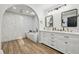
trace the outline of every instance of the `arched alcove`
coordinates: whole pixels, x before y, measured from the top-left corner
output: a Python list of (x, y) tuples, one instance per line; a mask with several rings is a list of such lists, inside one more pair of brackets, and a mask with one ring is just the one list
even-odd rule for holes
[[(25, 32), (26, 33), (30, 31), (36, 32), (37, 31), (38, 32), (39, 27), (38, 23), (39, 24), (38, 16), (34, 10), (30, 7), (29, 6), (20, 4), (21, 5), (14, 5), (6, 9), (3, 15), (2, 24), (2, 29), (1, 27), (2, 33), (2, 42), (7, 41), (13, 40), (20, 36), (25, 36)], [(29, 20), (28, 22), (26, 21)]]

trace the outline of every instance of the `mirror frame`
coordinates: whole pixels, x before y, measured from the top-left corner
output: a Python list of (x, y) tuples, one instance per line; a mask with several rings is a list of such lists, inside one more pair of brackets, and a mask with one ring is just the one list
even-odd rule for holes
[[(63, 26), (63, 13), (70, 12), (76, 10), (76, 18), (78, 14), (78, 9), (73, 9), (71, 10), (65, 11), (61, 13), (61, 26), (64, 27), (69, 27), (67, 26)], [(77, 26), (76, 25), (76, 27), (77, 27)]]
[[(53, 27), (53, 15), (48, 15), (50, 16), (46, 16), (45, 19), (45, 27)], [(52, 26), (46, 26), (48, 25), (47, 20), (51, 21), (52, 18), (52, 24), (51, 22)], [(50, 19), (46, 19), (49, 18), (50, 17)]]

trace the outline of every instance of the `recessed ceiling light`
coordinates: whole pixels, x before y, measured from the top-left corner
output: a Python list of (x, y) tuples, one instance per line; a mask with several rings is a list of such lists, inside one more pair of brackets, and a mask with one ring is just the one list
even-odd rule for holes
[(13, 9), (15, 9), (17, 8), (13, 6)]
[(26, 12), (27, 13), (29, 13), (28, 9)]
[(30, 13), (31, 15), (35, 15), (35, 13), (33, 12)]

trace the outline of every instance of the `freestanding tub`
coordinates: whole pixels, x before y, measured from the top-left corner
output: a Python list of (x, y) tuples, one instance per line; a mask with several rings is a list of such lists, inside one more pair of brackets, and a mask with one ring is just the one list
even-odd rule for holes
[(29, 32), (27, 33), (26, 34), (27, 38), (31, 39), (32, 41), (37, 42), (38, 32)]

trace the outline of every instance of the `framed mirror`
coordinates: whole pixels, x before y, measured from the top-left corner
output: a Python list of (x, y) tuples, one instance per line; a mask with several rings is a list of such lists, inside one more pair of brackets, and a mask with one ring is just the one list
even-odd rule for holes
[(73, 10), (69, 10), (61, 13), (61, 21), (62, 19), (61, 23), (62, 27), (77, 27), (77, 16), (78, 10), (76, 9), (71, 9)]
[(53, 27), (53, 16), (51, 14), (50, 16), (46, 16), (45, 19), (45, 27)]

